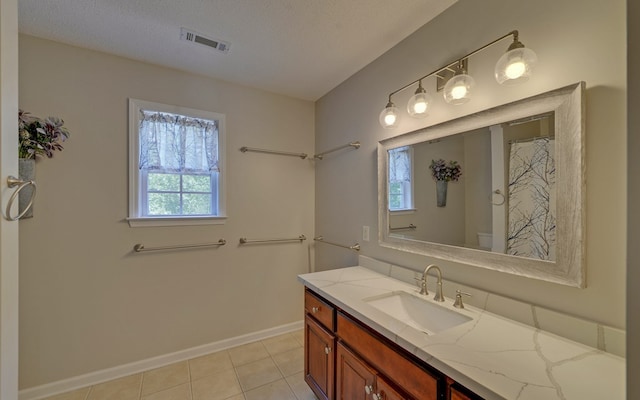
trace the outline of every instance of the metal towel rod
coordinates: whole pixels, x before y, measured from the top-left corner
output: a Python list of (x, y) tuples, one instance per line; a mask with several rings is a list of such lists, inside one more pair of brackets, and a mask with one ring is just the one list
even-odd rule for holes
[(271, 150), (264, 149), (252, 148), (244, 146), (240, 148), (240, 151), (244, 153), (248, 152), (255, 152), (271, 154), (300, 157), (302, 160), (306, 159), (308, 155), (305, 153), (299, 153), (287, 152)]
[(397, 227), (391, 228), (390, 226), (389, 230), (391, 231), (404, 230), (409, 229), (414, 230), (418, 227), (413, 224), (409, 224), (408, 226)]
[(318, 236), (314, 238), (314, 241), (317, 241), (331, 245), (356, 251), (360, 251), (360, 244), (356, 242), (355, 244), (351, 246), (347, 246), (332, 242), (324, 240), (324, 236)]
[(242, 244), (260, 243), (275, 242), (283, 242), (300, 241), (301, 244), (306, 239), (305, 235), (300, 235), (299, 237), (295, 238), (290, 238), (268, 239), (248, 239), (244, 237), (239, 239), (239, 243)]
[(196, 248), (203, 247), (222, 246), (226, 244), (226, 239), (219, 239), (219, 241), (214, 243), (208, 243), (185, 245), (177, 245), (167, 246), (151, 247), (147, 248), (142, 244), (138, 244), (134, 245), (134, 251), (139, 253), (140, 252), (151, 251), (170, 250), (177, 249)]
[(328, 154), (345, 148), (352, 147), (356, 149), (359, 149), (361, 145), (359, 141), (355, 141), (357, 142), (351, 142), (345, 145), (334, 148), (314, 155), (314, 159), (318, 159), (322, 160), (324, 156)]

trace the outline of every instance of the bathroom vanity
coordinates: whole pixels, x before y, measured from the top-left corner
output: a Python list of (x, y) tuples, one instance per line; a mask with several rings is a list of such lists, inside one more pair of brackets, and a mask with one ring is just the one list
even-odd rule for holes
[[(299, 279), (305, 286), (305, 379), (319, 399), (380, 400), (405, 399), (449, 400), (488, 399), (624, 399), (624, 359), (470, 306), (460, 309), (453, 307), (453, 298), (438, 304), (429, 297), (417, 293), (416, 287), (362, 267), (347, 268), (300, 275)], [(419, 314), (422, 310), (428, 317), (422, 319)]]
[(320, 399), (360, 399), (391, 400), (414, 399), (437, 400), (442, 398), (463, 400), (480, 399), (405, 350), (381, 336), (367, 326), (324, 299), (311, 290), (305, 289), (305, 380)]

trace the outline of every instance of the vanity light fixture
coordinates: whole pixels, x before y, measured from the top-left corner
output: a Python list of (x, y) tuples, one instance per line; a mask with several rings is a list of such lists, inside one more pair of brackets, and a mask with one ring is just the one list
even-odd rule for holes
[(379, 121), (382, 126), (387, 129), (392, 129), (397, 126), (398, 116), (398, 109), (391, 100), (391, 96), (390, 94), (388, 103), (385, 107), (381, 112), (379, 116)]
[[(498, 84), (515, 84), (527, 81), (531, 75), (533, 67), (537, 61), (537, 56), (532, 50), (525, 47), (519, 40), (519, 32), (515, 30), (442, 67), (390, 93), (388, 99), (388, 103), (379, 115), (379, 123), (386, 129), (392, 129), (396, 127), (399, 119), (398, 110), (392, 100), (392, 96), (418, 83), (418, 87), (406, 106), (407, 110), (412, 117), (421, 118), (426, 116), (431, 104), (432, 98), (422, 86), (422, 80), (435, 75), (439, 80), (448, 79), (443, 90), (443, 95), (446, 102), (455, 105), (464, 104), (470, 100), (475, 80), (467, 73), (469, 57), (510, 36), (514, 40), (496, 64), (494, 74)], [(453, 76), (447, 79), (447, 71), (450, 76), (453, 71)]]
[(506, 53), (502, 55), (496, 64), (495, 69), (495, 77), (499, 84), (515, 84), (527, 81), (531, 75), (533, 65), (537, 62), (537, 55), (532, 50), (525, 47), (518, 39), (518, 33), (515, 31), (513, 43), (508, 48)]
[(427, 116), (427, 112), (430, 106), (432, 99), (431, 97), (422, 86), (422, 80), (418, 80), (418, 87), (414, 94), (409, 101), (407, 105), (407, 110), (409, 114), (413, 117), (418, 118), (422, 118)]
[(472, 87), (475, 86), (475, 80), (469, 75), (466, 72), (462, 65), (462, 61), (458, 61), (458, 65), (456, 67), (454, 75), (449, 79), (444, 87), (443, 92), (444, 98), (447, 103), (457, 105), (466, 103), (471, 99)]

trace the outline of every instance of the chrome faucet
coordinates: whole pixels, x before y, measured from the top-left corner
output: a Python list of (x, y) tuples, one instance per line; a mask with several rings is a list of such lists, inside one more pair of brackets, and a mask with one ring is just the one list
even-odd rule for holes
[(437, 275), (437, 281), (436, 292), (434, 298), (435, 301), (442, 302), (444, 301), (442, 290), (442, 275), (441, 271), (439, 267), (433, 264), (427, 266), (424, 271), (422, 276), (421, 285), (421, 289), (420, 294), (428, 295), (427, 284), (427, 280), (428, 272), (433, 268), (435, 268)]

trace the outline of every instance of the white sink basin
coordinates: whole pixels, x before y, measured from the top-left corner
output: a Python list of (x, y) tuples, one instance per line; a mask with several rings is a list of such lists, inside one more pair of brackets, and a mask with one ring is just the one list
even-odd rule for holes
[(365, 302), (395, 319), (423, 332), (429, 334), (434, 334), (470, 321), (472, 318), (468, 316), (441, 306), (431, 301), (403, 291), (396, 291), (391, 293), (364, 299)]

